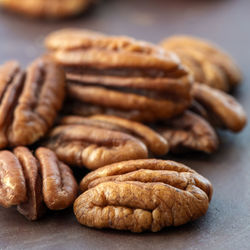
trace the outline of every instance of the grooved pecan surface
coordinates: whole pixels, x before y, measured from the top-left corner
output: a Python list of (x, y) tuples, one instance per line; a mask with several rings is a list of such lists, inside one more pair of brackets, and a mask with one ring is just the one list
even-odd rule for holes
[(198, 38), (187, 36), (174, 36), (164, 40), (161, 44), (166, 50), (171, 50), (175, 52), (181, 59), (183, 64), (188, 67), (197, 82), (206, 84), (212, 87), (226, 91), (230, 91), (234, 87), (240, 83), (241, 79), (241, 73), (231, 57), (215, 45), (207, 41)]
[(79, 101), (85, 103), (123, 111), (124, 112), (137, 111), (141, 113), (149, 113), (147, 120), (156, 120), (160, 118), (168, 118), (183, 112), (189, 106), (191, 99), (190, 94), (192, 79), (175, 54), (167, 52), (160, 48), (151, 44), (126, 37), (121, 37), (107, 36), (103, 34), (80, 30), (72, 29), (74, 30), (63, 30), (55, 32), (48, 36), (45, 42), (47, 46), (51, 51), (51, 54), (54, 59), (65, 67), (68, 84), (68, 91), (70, 99)]
[(146, 158), (148, 155), (147, 147), (143, 142), (130, 134), (96, 126), (79, 124), (71, 124), (69, 125), (62, 125), (54, 128), (49, 135), (46, 144), (46, 146), (52, 149), (62, 161), (71, 165), (75, 165), (80, 167), (84, 166), (92, 170), (108, 164), (125, 160), (133, 159)]
[(59, 109), (61, 108), (64, 97), (65, 89), (65, 83), (64, 74), (61, 68), (48, 58), (39, 58), (30, 65), (27, 72), (23, 72), (20, 68), (17, 62), (9, 62), (0, 67), (0, 148), (4, 148), (10, 146), (25, 145), (32, 144), (43, 136), (52, 125)]
[(37, 149), (34, 156), (28, 148), (24, 147), (18, 147), (13, 150), (13, 153), (9, 151), (0, 151), (0, 161), (1, 165), (0, 172), (0, 205), (7, 207), (14, 205), (18, 205), (17, 210), (29, 220), (35, 220), (42, 216), (47, 207), (52, 210), (59, 210), (69, 207), (74, 201), (76, 197), (78, 187), (70, 168), (58, 160), (55, 155), (51, 150), (41, 147)]
[(177, 226), (196, 219), (205, 214), (212, 196), (212, 186), (209, 181), (191, 169), (181, 164), (171, 161), (149, 159), (145, 160), (136, 160), (117, 163), (101, 168), (88, 174), (81, 182), (81, 189), (85, 192), (77, 198), (74, 204), (74, 212), (78, 221), (82, 224), (90, 227), (103, 228), (112, 228), (122, 230), (129, 230), (135, 232), (141, 232), (146, 230), (150, 230), (154, 232), (158, 231), (167, 226)]
[(238, 103), (236, 99), (230, 95), (219, 90), (208, 87), (208, 86), (195, 83), (192, 89), (192, 94), (195, 100), (203, 106), (207, 112), (206, 117), (213, 125), (227, 129), (228, 129), (234, 132), (238, 132), (242, 130), (245, 126), (247, 121), (247, 117), (245, 112), (242, 106)]
[(85, 10), (90, 4), (93, 0), (37, 0), (33, 1), (27, 0), (21, 0), (23, 1), (15, 0), (0, 0), (0, 5), (12, 11), (23, 14), (27, 16), (35, 17), (56, 18), (61, 18), (76, 15)]
[(166, 138), (170, 145), (170, 150), (175, 153), (181, 153), (189, 150), (193, 150), (202, 151), (208, 153), (212, 153), (217, 149), (219, 144), (217, 135), (215, 131), (211, 126), (206, 120), (190, 111), (186, 111), (185, 113), (177, 117), (167, 121), (165, 121), (164, 125), (160, 125), (157, 130), (164, 138)]
[(167, 153), (168, 149), (168, 142), (159, 134), (150, 128), (143, 124), (114, 116), (102, 115), (97, 115), (86, 118), (78, 116), (68, 116), (64, 117), (61, 121), (62, 124), (79, 124), (88, 125), (96, 127), (110, 129), (110, 130), (119, 131), (130, 134), (138, 138), (144, 142), (152, 153), (158, 155), (163, 155)]

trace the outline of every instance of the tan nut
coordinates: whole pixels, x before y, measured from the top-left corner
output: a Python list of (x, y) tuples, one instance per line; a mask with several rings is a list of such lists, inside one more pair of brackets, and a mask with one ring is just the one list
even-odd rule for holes
[(160, 125), (157, 130), (169, 143), (171, 152), (177, 153), (181, 153), (189, 150), (202, 151), (207, 153), (211, 153), (215, 151), (218, 147), (219, 141), (216, 133), (212, 126), (204, 119), (200, 116), (190, 111), (186, 111), (183, 115), (177, 117), (170, 120), (164, 122), (164, 124)]
[(99, 169), (87, 175), (81, 182), (81, 188), (84, 193), (77, 198), (74, 204), (74, 212), (78, 221), (82, 224), (90, 227), (103, 228), (109, 228), (139, 232), (150, 230), (154, 232), (158, 231), (167, 226), (178, 226), (198, 218), (206, 213), (212, 194), (212, 186), (209, 181), (191, 169), (181, 164), (170, 161), (149, 159), (145, 160), (138, 160), (116, 163)]
[(170, 50), (174, 51), (179, 56), (183, 63), (190, 71), (194, 77), (196, 82), (205, 84), (211, 87), (219, 89), (225, 91), (229, 91), (240, 83), (242, 78), (241, 73), (237, 66), (231, 57), (226, 53), (222, 49), (208, 41), (199, 38), (188, 36), (181, 36), (173, 36), (168, 38), (164, 40), (161, 44), (167, 51)]

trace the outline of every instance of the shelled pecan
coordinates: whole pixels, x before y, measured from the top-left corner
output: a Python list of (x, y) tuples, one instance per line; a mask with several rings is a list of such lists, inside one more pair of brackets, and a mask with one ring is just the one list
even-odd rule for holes
[(157, 131), (169, 142), (170, 146), (170, 151), (176, 153), (180, 153), (192, 150), (197, 151), (202, 151), (207, 153), (211, 153), (215, 151), (218, 147), (219, 142), (217, 135), (215, 131), (207, 121), (200, 116), (196, 114), (191, 111), (186, 111), (185, 113), (175, 118), (166, 121), (162, 124), (158, 126)]
[(111, 163), (132, 159), (148, 158), (148, 150), (157, 155), (163, 155), (167, 153), (168, 149), (168, 144), (166, 140), (156, 132), (145, 125), (120, 118), (111, 116), (100, 115), (86, 118), (73, 116), (63, 118), (60, 125), (54, 128), (49, 135), (45, 145), (55, 151), (59, 158), (63, 161), (71, 165), (75, 165), (81, 167), (85, 166), (90, 169), (95, 169)]
[(44, 57), (36, 60), (29, 66), (27, 72), (23, 72), (20, 68), (17, 62), (13, 61), (5, 63), (4, 65), (0, 67), (0, 148), (2, 149), (11, 146), (28, 145), (33, 143), (42, 137), (52, 125), (57, 114), (63, 103), (65, 91), (65, 79), (63, 70), (50, 59)]
[(205, 112), (203, 111), (204, 118), (208, 119), (209, 122), (216, 127), (218, 127), (230, 130), (234, 132), (238, 132), (242, 130), (245, 126), (247, 122), (247, 117), (245, 112), (243, 108), (234, 97), (220, 90), (214, 89), (208, 86), (196, 83), (192, 86), (192, 95), (195, 101), (197, 102), (204, 108)]
[(242, 78), (241, 73), (237, 66), (234, 62), (233, 59), (220, 48), (208, 41), (203, 40), (199, 38), (188, 36), (173, 36), (168, 38), (161, 42), (161, 44), (167, 51), (170, 50), (174, 51), (180, 58), (183, 64), (189, 69), (193, 76), (196, 82), (208, 85), (208, 86), (222, 90), (228, 92), (240, 83)]
[(111, 228), (121, 230), (129, 230), (133, 232), (140, 232), (150, 230), (154, 232), (158, 231), (167, 226), (178, 226), (198, 218), (206, 213), (212, 196), (212, 186), (209, 181), (193, 170), (179, 163), (169, 161), (150, 159), (144, 160), (134, 160), (117, 163), (103, 167), (88, 174), (81, 182), (81, 190), (84, 192), (78, 197), (74, 203), (74, 212), (79, 223), (90, 227), (101, 228)]
[(36, 1), (24, 0), (21, 1), (17, 0), (0, 0), (0, 5), (9, 10), (15, 12), (22, 14), (29, 17), (55, 18), (62, 18), (76, 15), (82, 12), (88, 8), (91, 3), (93, 3), (93, 0), (34, 0)]
[(46, 209), (46, 207), (52, 210), (59, 210), (67, 208), (73, 203), (76, 197), (78, 187), (70, 168), (66, 165), (58, 160), (54, 153), (49, 149), (40, 147), (36, 151), (34, 156), (27, 147), (17, 147), (12, 151), (0, 151), (0, 205), (7, 207), (14, 205), (18, 205), (17, 210), (29, 220), (35, 220), (42, 216)]
[(126, 37), (116, 37), (83, 30), (70, 29), (55, 32), (48, 36), (46, 40), (46, 45), (50, 51), (52, 56), (56, 61), (64, 66), (68, 83), (68, 94), (71, 102), (76, 101), (90, 105), (99, 106), (122, 113), (135, 111), (141, 115), (142, 120), (152, 121), (162, 118), (169, 118), (181, 113), (190, 105), (191, 99), (191, 91), (192, 79), (186, 70), (181, 64), (177, 56), (170, 52), (166, 52), (161, 48), (145, 42), (139, 41)]

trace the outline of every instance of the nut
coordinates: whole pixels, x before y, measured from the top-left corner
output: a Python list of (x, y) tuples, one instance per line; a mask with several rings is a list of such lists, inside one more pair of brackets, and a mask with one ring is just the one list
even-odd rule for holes
[(165, 155), (168, 151), (168, 144), (166, 140), (159, 134), (147, 126), (140, 123), (120, 118), (115, 116), (101, 115), (96, 115), (87, 118), (76, 116), (68, 116), (64, 117), (61, 121), (62, 124), (79, 124), (88, 125), (96, 127), (109, 129), (111, 130), (123, 132), (131, 135), (139, 139), (144, 142), (152, 153), (156, 155)]
[(237, 66), (233, 61), (233, 59), (220, 48), (213, 44), (209, 42), (195, 37), (185, 36), (174, 36), (164, 40), (161, 44), (167, 51), (170, 50), (174, 51), (180, 58), (183, 64), (189, 69), (193, 76), (196, 82), (201, 83), (207, 84), (211, 87), (219, 89), (225, 91), (229, 91), (240, 83), (242, 78), (241, 73)]
[(170, 161), (149, 159), (145, 160), (135, 160), (117, 163), (101, 168), (87, 175), (81, 182), (81, 190), (85, 192), (77, 198), (74, 204), (74, 212), (78, 221), (82, 224), (90, 227), (103, 228), (109, 228), (139, 232), (150, 230), (154, 232), (158, 231), (167, 226), (178, 226), (198, 218), (206, 213), (212, 194), (212, 186), (209, 181), (191, 169), (181, 164)]
[(61, 108), (64, 97), (65, 89), (65, 83), (64, 74), (61, 68), (48, 58), (39, 58), (29, 66), (26, 74), (20, 70), (18, 63), (14, 62), (9, 62), (0, 67), (0, 148), (5, 148), (9, 146), (28, 145), (33, 143), (42, 137), (52, 125), (59, 109)]
[(215, 126), (223, 128), (228, 129), (234, 132), (239, 132), (245, 127), (247, 120), (246, 114), (243, 108), (236, 100), (236, 99), (228, 94), (216, 89), (211, 88), (205, 85), (198, 84), (194, 84), (192, 90), (192, 94), (195, 100), (203, 106), (207, 110), (207, 114), (205, 118), (208, 116), (208, 120)]
[(186, 111), (183, 115), (177, 117), (170, 120), (166, 121), (158, 127), (157, 131), (169, 142), (171, 152), (176, 153), (182, 153), (190, 150), (201, 151), (208, 153), (212, 153), (217, 149), (219, 144), (217, 135), (213, 128), (206, 120), (190, 111)]
[(38, 148), (36, 151), (36, 157), (25, 147), (18, 147), (14, 149), (13, 153), (9, 151), (1, 151), (0, 154), (1, 170), (0, 177), (1, 175), (0, 204), (5, 207), (8, 207), (12, 205), (18, 205), (18, 211), (30, 220), (35, 220), (42, 216), (47, 207), (52, 210), (60, 210), (69, 207), (74, 201), (76, 197), (78, 187), (70, 168), (58, 160), (55, 155), (51, 150), (44, 148)]
[(34, 17), (56, 18), (60, 18), (77, 15), (86, 9), (94, 1), (90, 0), (51, 0), (53, 1), (47, 0), (38, 0), (34, 1), (26, 0), (18, 1), (20, 0), (0, 0), (0, 5), (10, 10), (27, 16)]
[(7, 151), (1, 151), (0, 154), (0, 205), (7, 208), (13, 205), (16, 205), (22, 202), (25, 202), (27, 198), (26, 196), (26, 192), (25, 179), (22, 171), (22, 167), (18, 160), (17, 159), (11, 152)]
[(49, 135), (45, 145), (56, 153), (60, 160), (70, 165), (74, 165), (80, 167), (84, 166), (92, 170), (111, 163), (132, 159), (147, 158), (148, 154), (146, 145), (138, 139), (126, 133), (112, 130), (91, 125), (75, 124), (70, 125), (62, 125), (54, 128)]
[(137, 41), (131, 38), (125, 37), (116, 37), (106, 36), (103, 34), (80, 30), (62, 30), (51, 34), (47, 37), (46, 42), (47, 47), (51, 50), (51, 54), (54, 59), (65, 67), (68, 84), (68, 88), (69, 98), (75, 101), (99, 106), (125, 112), (136, 111), (151, 114), (145, 117), (151, 121), (163, 118), (169, 118), (184, 111), (191, 102), (191, 98), (190, 93), (192, 80), (185, 68), (181, 65), (179, 60), (176, 55), (170, 52), (166, 52), (162, 49), (146, 42)]

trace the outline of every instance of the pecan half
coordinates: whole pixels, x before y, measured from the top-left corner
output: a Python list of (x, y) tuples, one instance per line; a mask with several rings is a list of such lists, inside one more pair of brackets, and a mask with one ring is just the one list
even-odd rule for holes
[(234, 62), (233, 59), (220, 48), (213, 44), (209, 42), (195, 37), (185, 36), (174, 36), (164, 40), (161, 44), (166, 50), (171, 50), (175, 52), (179, 56), (183, 63), (190, 71), (194, 77), (195, 81), (209, 85), (211, 87), (219, 89), (225, 91), (229, 91), (240, 83), (242, 78), (241, 73), (237, 66)]
[(21, 70), (16, 62), (9, 62), (0, 67), (0, 148), (4, 148), (10, 146), (25, 145), (32, 144), (43, 136), (52, 125), (59, 109), (61, 108), (64, 97), (65, 89), (65, 83), (64, 74), (61, 68), (48, 58), (39, 58), (30, 65), (26, 73), (21, 71)]
[(81, 167), (84, 166), (92, 170), (111, 163), (132, 159), (146, 158), (148, 155), (147, 147), (142, 141), (126, 133), (96, 126), (79, 124), (74, 124), (70, 125), (62, 125), (54, 128), (49, 135), (45, 145), (54, 151), (60, 159), (68, 164)]
[(151, 159), (122, 162), (106, 166), (88, 174), (81, 182), (81, 189), (85, 192), (78, 197), (74, 204), (74, 212), (78, 221), (82, 224), (90, 227), (103, 228), (109, 228), (139, 232), (150, 230), (154, 232), (158, 231), (167, 226), (177, 226), (196, 219), (205, 214), (212, 196), (212, 186), (209, 181), (191, 169), (179, 163), (168, 161)]
[(208, 117), (208, 120), (215, 126), (223, 128), (228, 129), (234, 132), (239, 132), (245, 127), (247, 120), (246, 114), (242, 106), (238, 103), (236, 99), (230, 95), (219, 90), (211, 88), (205, 85), (197, 84), (197, 83), (193, 85), (192, 94), (195, 100), (199, 103), (206, 109), (207, 113), (204, 118)]
[(155, 120), (161, 118), (168, 118), (183, 112), (190, 103), (191, 99), (190, 92), (192, 80), (185, 68), (181, 65), (179, 60), (176, 55), (151, 44), (126, 37), (114, 37), (81, 30), (62, 30), (51, 34), (47, 37), (46, 42), (47, 47), (51, 50), (51, 54), (54, 59), (65, 67), (68, 84), (68, 88), (69, 98), (75, 100), (85, 103), (100, 106), (117, 110), (128, 111), (138, 110), (139, 112), (150, 113), (151, 120)]
[(19, 204), (22, 202), (26, 201), (27, 197), (26, 196), (26, 190), (25, 179), (22, 171), (22, 167), (21, 165), (15, 156), (11, 152), (7, 151), (1, 151), (0, 154), (0, 205), (7, 208), (8, 207)]
[(77, 193), (78, 187), (70, 168), (58, 160), (55, 155), (51, 150), (44, 148), (37, 148), (35, 157), (27, 147), (18, 147), (14, 149), (13, 153), (9, 151), (0, 151), (0, 160), (1, 164), (0, 173), (1, 178), (0, 183), (0, 204), (3, 206), (8, 207), (12, 205), (18, 205), (17, 210), (29, 220), (35, 220), (41, 217), (44, 213), (47, 207), (52, 210), (60, 210), (69, 207), (75, 200)]
[(79, 124), (88, 125), (96, 127), (110, 129), (110, 130), (119, 131), (130, 134), (138, 138), (144, 142), (152, 153), (156, 155), (165, 155), (168, 151), (168, 144), (166, 140), (159, 134), (150, 128), (143, 124), (114, 116), (102, 115), (97, 115), (86, 118), (78, 116), (68, 116), (64, 117), (61, 121), (62, 124)]
[(26, 0), (18, 1), (20, 0), (0, 0), (0, 5), (12, 11), (23, 14), (23, 15), (31, 17), (35, 17), (56, 18), (62, 18), (76, 15), (87, 9), (89, 5), (94, 1), (92, 0), (52, 0), (54, 1), (48, 0), (38, 0), (34, 1)]
[(206, 120), (190, 111), (186, 111), (185, 113), (177, 117), (170, 120), (164, 122), (164, 125), (160, 125), (157, 130), (169, 143), (171, 152), (176, 153), (180, 153), (191, 150), (202, 151), (208, 153), (212, 153), (217, 149), (219, 144), (217, 135), (215, 131), (211, 126)]

